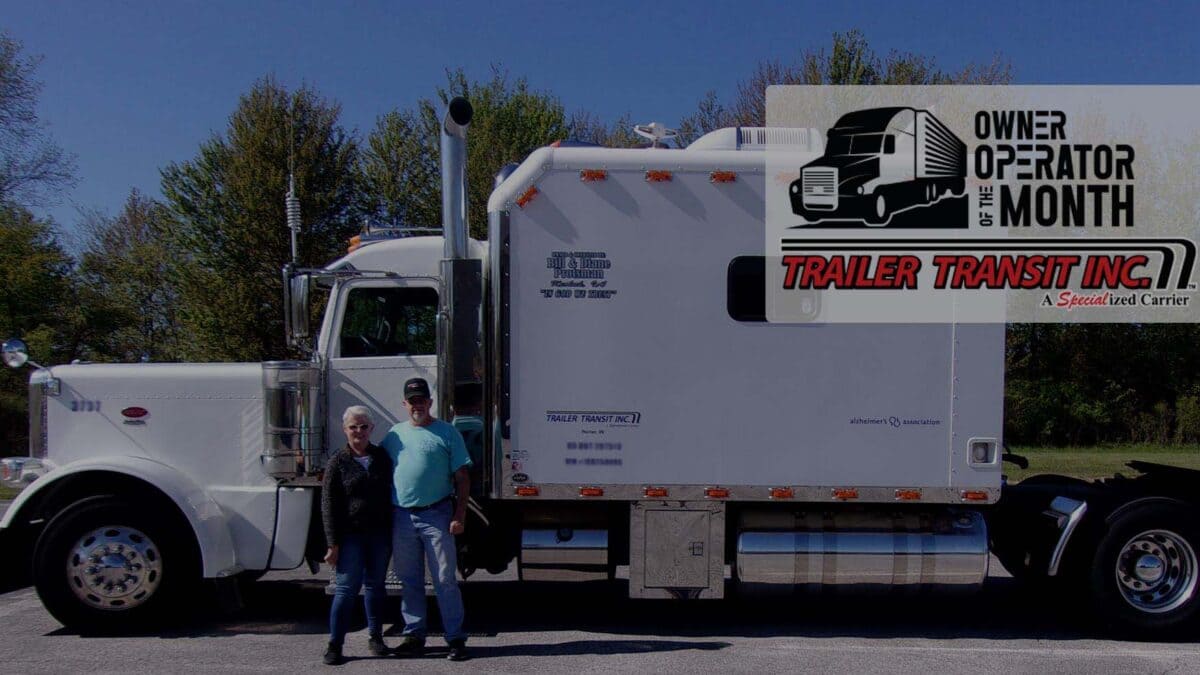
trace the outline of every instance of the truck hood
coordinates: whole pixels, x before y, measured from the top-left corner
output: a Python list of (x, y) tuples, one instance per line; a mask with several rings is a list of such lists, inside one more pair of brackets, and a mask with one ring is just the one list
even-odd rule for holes
[(265, 484), (271, 482), (260, 466), (264, 435), (263, 414), (262, 368), (260, 363), (235, 364), (76, 364), (51, 368), (51, 375), (61, 380), (61, 394), (46, 397), (47, 459), (58, 466), (99, 454), (139, 456), (159, 461), (189, 474), (206, 476), (207, 482), (240, 485)]

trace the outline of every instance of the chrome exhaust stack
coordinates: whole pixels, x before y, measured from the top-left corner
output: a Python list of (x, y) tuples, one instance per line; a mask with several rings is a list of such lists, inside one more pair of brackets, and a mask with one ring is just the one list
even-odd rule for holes
[(443, 230), (445, 259), (467, 259), (467, 240), (466, 147), (467, 130), (473, 114), (473, 108), (464, 97), (455, 97), (450, 103), (443, 117), (440, 147), (441, 153)]
[(473, 115), (473, 109), (465, 98), (457, 97), (450, 101), (442, 120), (441, 131), (441, 157), (444, 254), (440, 269), (441, 283), (438, 322), (438, 417), (449, 418), (450, 411), (456, 408), (456, 392), (465, 385), (479, 385), (482, 367), (480, 331), (480, 309), (482, 298), (482, 266), (479, 260), (470, 258), (468, 249), (467, 192), (466, 181), (467, 130)]

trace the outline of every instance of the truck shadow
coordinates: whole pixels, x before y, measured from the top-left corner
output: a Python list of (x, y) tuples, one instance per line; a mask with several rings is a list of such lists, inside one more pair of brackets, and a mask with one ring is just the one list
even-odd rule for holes
[[(920, 594), (905, 596), (802, 595), (756, 599), (733, 597), (718, 601), (630, 600), (621, 584), (541, 584), (511, 581), (467, 582), (463, 587), (470, 634), (475, 637), (568, 630), (622, 635), (618, 640), (579, 640), (550, 644), (495, 646), (478, 645), (473, 651), (478, 657), (529, 654), (549, 655), (669, 651), (683, 649), (722, 649), (729, 644), (717, 641), (680, 641), (662, 638), (775, 637), (853, 637), (876, 638), (1092, 640), (1111, 638), (1088, 616), (1085, 603), (1064, 596), (1035, 592), (1007, 578), (990, 580), (978, 594), (958, 596)], [(330, 599), (321, 580), (306, 582), (259, 581), (246, 593), (244, 609), (229, 614), (213, 609), (179, 627), (147, 633), (162, 638), (216, 637), (246, 634), (312, 634), (317, 641), (327, 632)], [(386, 635), (399, 635), (399, 598), (392, 597), (385, 615)], [(431, 598), (431, 647), (440, 643), (435, 601)], [(366, 626), (359, 609), (352, 631)], [(627, 636), (646, 636), (645, 641)]]

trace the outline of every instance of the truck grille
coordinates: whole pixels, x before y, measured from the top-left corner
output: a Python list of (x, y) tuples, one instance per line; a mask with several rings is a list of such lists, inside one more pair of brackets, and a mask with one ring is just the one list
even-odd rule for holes
[(803, 185), (803, 202), (806, 207), (828, 209), (836, 208), (838, 200), (837, 189), (837, 170), (832, 168), (816, 167), (812, 168), (805, 168), (802, 173)]

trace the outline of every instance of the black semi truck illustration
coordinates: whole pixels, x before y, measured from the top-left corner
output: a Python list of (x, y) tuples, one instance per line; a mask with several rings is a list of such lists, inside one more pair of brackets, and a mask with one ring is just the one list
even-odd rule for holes
[(842, 116), (830, 130), (823, 156), (801, 168), (801, 177), (790, 184), (790, 198), (793, 212), (811, 222), (826, 220), (860, 220), (871, 226), (885, 226), (896, 212), (913, 207), (931, 204), (944, 197), (965, 194), (966, 146), (952, 131), (929, 112), (907, 107), (888, 107), (855, 111)]

